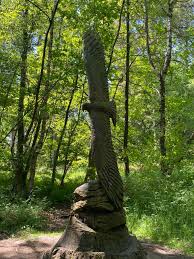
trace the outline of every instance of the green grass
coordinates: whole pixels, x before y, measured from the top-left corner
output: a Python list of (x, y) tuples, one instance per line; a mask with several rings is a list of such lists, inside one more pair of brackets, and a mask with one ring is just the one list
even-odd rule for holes
[(13, 235), (14, 238), (25, 239), (33, 239), (41, 237), (49, 237), (47, 236), (52, 237), (60, 237), (62, 235), (63, 231), (51, 231), (53, 232), (44, 230), (39, 230), (32, 228), (26, 228), (26, 229), (18, 231), (17, 233)]
[(39, 230), (43, 229), (46, 223), (46, 218), (43, 217), (41, 213), (46, 209), (47, 205), (47, 204), (46, 200), (42, 200), (36, 199), (33, 201), (29, 202), (21, 200), (13, 200), (6, 198), (1, 192), (0, 198), (2, 201), (0, 205), (0, 228), (1, 232), (3, 232), (9, 235), (14, 235), (20, 231), (24, 231), (26, 229), (35, 229)]
[[(163, 244), (172, 248), (179, 249), (189, 254), (194, 254), (194, 168), (188, 166), (174, 172), (171, 176), (165, 177), (158, 172), (144, 172), (138, 173), (138, 169), (125, 180), (125, 206), (127, 218), (127, 224), (130, 231), (141, 239), (149, 239), (154, 242)], [(42, 212), (51, 208), (59, 203), (65, 205), (72, 203), (73, 192), (76, 187), (83, 183), (85, 169), (81, 168), (73, 168), (67, 175), (65, 179), (65, 185), (63, 188), (59, 187), (61, 173), (58, 174), (56, 183), (51, 192), (49, 188), (50, 180), (50, 174), (43, 170), (38, 173), (36, 179), (36, 187), (34, 195), (30, 201), (15, 200), (9, 190), (11, 181), (9, 174), (0, 174), (0, 197), (1, 201), (0, 208), (0, 230), (7, 233), (21, 238), (30, 237), (35, 237), (45, 235), (60, 235), (60, 231), (48, 232), (46, 228), (46, 219), (43, 215)]]
[(127, 215), (127, 222), (129, 229), (138, 237), (143, 239), (148, 238), (155, 242), (163, 244), (176, 249), (180, 249), (186, 253), (194, 254), (194, 169), (191, 167), (186, 167), (182, 170), (173, 172), (172, 176), (166, 177), (162, 177), (160, 173), (155, 172), (133, 173), (129, 176), (126, 182), (126, 199), (125, 203)]
[(73, 192), (76, 187), (83, 183), (84, 175), (83, 171), (78, 169), (68, 173), (65, 179), (65, 183), (64, 187), (59, 187), (60, 171), (57, 180), (51, 192), (50, 187), (50, 180), (48, 172), (41, 170), (37, 175), (35, 184), (36, 188), (35, 189), (32, 197), (28, 200), (23, 200), (13, 196), (11, 189), (11, 176), (9, 172), (0, 172), (0, 199), (1, 200), (0, 207), (0, 233), (5, 233), (9, 236), (13, 236), (22, 237), (31, 235), (33, 233), (42, 233), (46, 232), (47, 220), (43, 212), (46, 210), (50, 210), (53, 206), (57, 206), (59, 204), (64, 204), (64, 207), (69, 206), (72, 201), (73, 197)]

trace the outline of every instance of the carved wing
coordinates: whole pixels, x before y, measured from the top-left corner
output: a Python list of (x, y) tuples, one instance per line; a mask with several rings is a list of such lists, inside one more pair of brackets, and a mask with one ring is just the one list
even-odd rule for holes
[(105, 67), (104, 50), (99, 38), (97, 34), (92, 31), (89, 31), (84, 34), (84, 52), (85, 64), (89, 85), (89, 94), (90, 100), (91, 102), (98, 101), (109, 101), (108, 84), (107, 75)]
[(86, 70), (88, 78), (89, 86), (89, 96), (92, 108), (89, 111), (90, 116), (92, 123), (92, 141), (93, 156), (99, 180), (105, 191), (107, 195), (113, 204), (117, 208), (121, 208), (123, 200), (123, 186), (121, 177), (119, 173), (115, 154), (113, 148), (111, 135), (110, 118), (110, 114), (96, 109), (94, 108), (96, 103), (100, 102), (107, 103), (107, 108), (109, 104), (109, 100), (108, 85), (107, 76), (105, 66), (104, 51), (102, 45), (98, 36), (93, 32), (90, 31), (84, 34), (84, 51)]

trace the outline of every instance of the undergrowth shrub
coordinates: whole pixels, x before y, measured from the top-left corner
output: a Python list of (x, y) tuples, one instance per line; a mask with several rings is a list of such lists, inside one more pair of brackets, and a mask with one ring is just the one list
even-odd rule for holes
[(84, 172), (82, 167), (80, 170), (78, 169), (70, 171), (66, 176), (64, 186), (62, 187), (59, 186), (60, 181), (62, 172), (58, 172), (55, 184), (50, 191), (50, 179), (49, 174), (45, 171), (40, 171), (36, 176), (35, 187), (32, 196), (27, 200), (23, 200), (16, 197), (12, 195), (11, 189), (11, 185), (12, 181), (9, 172), (4, 172), (0, 173), (0, 201), (1, 199), (0, 208), (0, 233), (7, 233), (8, 235), (17, 234), (21, 231), (29, 230), (30, 233), (33, 230), (42, 230), (44, 231), (47, 225), (47, 220), (43, 212), (46, 210), (50, 210), (52, 206), (56, 206), (58, 202), (68, 206), (72, 202), (73, 196), (73, 192), (76, 187), (83, 183), (84, 179)]
[(44, 229), (46, 221), (46, 218), (43, 217), (42, 212), (47, 208), (48, 204), (48, 202), (44, 199), (33, 199), (33, 198), (29, 201), (13, 198), (10, 194), (10, 196), (5, 195), (5, 190), (0, 192), (0, 197), (1, 201), (0, 206), (0, 232), (4, 232), (9, 235), (17, 233), (19, 231), (26, 229), (26, 228), (40, 230)]
[(190, 252), (194, 253), (194, 176), (194, 169), (188, 166), (179, 171), (175, 171), (169, 176), (162, 176), (160, 172), (131, 173), (125, 183), (126, 195), (125, 204), (127, 215), (127, 221), (129, 229), (138, 236), (142, 238), (149, 238), (154, 241), (164, 243), (175, 248), (181, 248), (186, 252)]
[(50, 189), (51, 185), (50, 184), (51, 180), (47, 172), (42, 172), (38, 174), (37, 173), (35, 185), (34, 194), (37, 197), (47, 197), (48, 200), (54, 205), (58, 203), (68, 203), (72, 202), (73, 198), (73, 193), (76, 187), (77, 187), (82, 184), (83, 184), (84, 180), (85, 173), (83, 169), (84, 168), (77, 169), (79, 168), (72, 168), (67, 174), (65, 178), (64, 184), (61, 188), (60, 183), (61, 177), (63, 172), (62, 171), (58, 171), (55, 183), (52, 187), (52, 189)]

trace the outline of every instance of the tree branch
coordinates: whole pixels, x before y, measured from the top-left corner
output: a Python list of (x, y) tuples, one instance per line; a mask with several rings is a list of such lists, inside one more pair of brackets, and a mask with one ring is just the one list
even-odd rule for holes
[(114, 49), (120, 33), (122, 19), (122, 15), (125, 3), (125, 0), (123, 0), (120, 12), (119, 21), (119, 23), (116, 36), (113, 44), (110, 56), (109, 63), (107, 69), (107, 74), (109, 74), (110, 69), (111, 65), (114, 52)]
[(155, 72), (156, 68), (156, 67), (153, 61), (152, 56), (151, 50), (150, 47), (149, 29), (149, 22), (148, 11), (147, 0), (144, 0), (145, 12), (145, 25), (146, 41), (146, 45), (147, 51), (149, 62)]
[(168, 25), (167, 29), (168, 33), (167, 42), (167, 49), (166, 53), (163, 67), (161, 71), (161, 74), (164, 76), (166, 76), (168, 69), (170, 65), (172, 53), (172, 26), (173, 10), (174, 6), (176, 1), (173, 1), (169, 0), (168, 3), (169, 3), (168, 8)]
[(38, 9), (40, 10), (38, 11), (40, 11), (47, 17), (50, 22), (51, 20), (51, 19), (47, 13), (46, 11), (45, 11), (38, 5), (32, 1), (30, 0), (26, 0), (33, 5)]

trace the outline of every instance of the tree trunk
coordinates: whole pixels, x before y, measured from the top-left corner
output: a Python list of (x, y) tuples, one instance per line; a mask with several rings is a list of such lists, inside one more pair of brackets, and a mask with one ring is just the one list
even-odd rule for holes
[(29, 167), (30, 175), (28, 185), (28, 189), (30, 195), (32, 192), (34, 187), (34, 183), (36, 171), (36, 167), (38, 158), (38, 156), (42, 148), (44, 141), (45, 134), (46, 130), (46, 118), (43, 118), (42, 124), (40, 137), (38, 142), (34, 149), (32, 157), (30, 161), (30, 169)]
[(74, 95), (75, 91), (77, 87), (78, 79), (78, 74), (77, 74), (74, 87), (73, 87), (71, 95), (67, 109), (65, 115), (64, 125), (63, 126), (59, 139), (56, 151), (54, 154), (53, 165), (51, 181), (51, 189), (54, 184), (56, 176), (56, 172), (58, 159), (59, 153), (63, 138), (65, 133), (68, 120), (69, 116), (69, 113), (71, 105)]
[(167, 46), (163, 59), (161, 63), (163, 63), (162, 68), (161, 66), (159, 70), (157, 67), (158, 67), (154, 62), (153, 57), (153, 53), (151, 52), (151, 48), (149, 32), (149, 26), (148, 5), (147, 0), (144, 0), (145, 12), (145, 21), (146, 43), (147, 51), (149, 62), (158, 78), (160, 87), (159, 94), (160, 92), (160, 107), (159, 114), (160, 112), (159, 127), (159, 137), (160, 159), (160, 169), (162, 174), (166, 174), (168, 171), (168, 166), (166, 158), (167, 153), (166, 144), (166, 76), (168, 72), (170, 66), (172, 53), (172, 40), (173, 32), (172, 27), (173, 25), (172, 21), (173, 17), (173, 13), (174, 7), (177, 1), (175, 0), (172, 1), (168, 1), (167, 24)]
[(126, 3), (127, 12), (126, 19), (126, 43), (127, 41), (126, 48), (126, 76), (125, 95), (125, 117), (124, 136), (124, 156), (125, 174), (126, 176), (129, 175), (129, 167), (128, 148), (128, 136), (129, 118), (128, 112), (129, 108), (129, 70), (130, 64), (129, 64), (130, 46), (130, 40), (129, 21), (129, 0), (127, 0)]
[(44, 72), (46, 53), (47, 45), (49, 33), (53, 25), (54, 20), (56, 12), (57, 12), (58, 5), (60, 0), (54, 0), (54, 6), (52, 11), (52, 15), (50, 19), (49, 20), (49, 25), (45, 35), (43, 50), (40, 73), (35, 91), (35, 102), (32, 116), (30, 124), (26, 132), (26, 136), (25, 137), (27, 141), (29, 135), (30, 134), (34, 124), (39, 108), (39, 99), (40, 91), (44, 74)]
[(164, 64), (159, 75), (160, 89), (160, 136), (159, 141), (161, 158), (160, 161), (160, 165), (162, 174), (167, 174), (168, 170), (168, 165), (166, 159), (166, 152), (167, 154), (166, 145), (166, 76), (168, 72), (170, 66), (172, 53), (172, 23), (174, 6), (176, 2), (177, 1), (169, 1), (168, 4), (168, 13), (167, 40), (167, 50), (164, 59)]
[[(34, 187), (34, 183), (36, 171), (36, 167), (38, 158), (38, 156), (42, 148), (46, 131), (47, 113), (45, 112), (49, 96), (50, 82), (51, 71), (52, 63), (52, 55), (53, 43), (54, 23), (54, 18), (50, 29), (50, 37), (48, 43), (48, 50), (47, 69), (47, 78), (44, 92), (42, 109), (41, 114), (40, 123), (42, 124), (40, 133), (40, 137), (37, 144), (36, 144), (31, 158), (30, 167), (29, 187), (29, 193), (32, 193)], [(54, 0), (54, 5), (53, 9), (55, 7), (56, 1)], [(53, 12), (52, 10), (52, 14), (53, 16)]]
[(86, 175), (84, 181), (87, 182), (89, 180), (94, 180), (96, 178), (96, 174), (95, 171), (96, 173), (95, 165), (92, 153), (92, 145), (91, 145), (88, 158), (88, 166), (86, 171)]
[(28, 185), (29, 195), (31, 195), (34, 187), (34, 182), (36, 170), (36, 167), (38, 155), (36, 155), (31, 159), (30, 174), (29, 181)]
[(24, 151), (24, 122), (23, 118), (24, 114), (24, 103), (27, 74), (27, 65), (28, 43), (28, 33), (27, 24), (28, 10), (26, 5), (26, 9), (22, 12), (23, 20), (23, 41), (21, 57), (21, 76), (20, 83), (19, 96), (18, 107), (17, 128), (17, 145), (16, 158), (15, 173), (14, 188), (14, 192), (19, 195), (25, 195), (26, 193), (26, 179), (27, 175), (25, 170)]
[[(60, 186), (64, 186), (64, 181), (68, 168), (69, 170), (68, 162), (69, 164), (68, 160), (70, 145), (71, 147), (72, 140), (75, 134), (76, 128), (79, 122), (81, 110), (83, 98), (84, 91), (84, 87), (85, 83), (83, 85), (83, 89), (81, 98), (79, 108), (77, 119), (77, 120), (74, 125), (69, 135), (68, 141), (65, 153), (65, 162), (63, 176), (62, 174)], [(71, 163), (73, 162), (72, 160)]]
[(160, 162), (161, 172), (164, 174), (166, 174), (167, 170), (166, 157), (166, 93), (165, 81), (163, 77), (161, 75), (160, 78), (160, 119), (159, 123), (160, 127), (160, 132), (159, 141), (161, 158)]
[(71, 145), (72, 133), (69, 137), (65, 153), (65, 158), (64, 169), (63, 174), (61, 178), (61, 181), (60, 186), (64, 186), (64, 180), (67, 172), (68, 158), (70, 146)]

